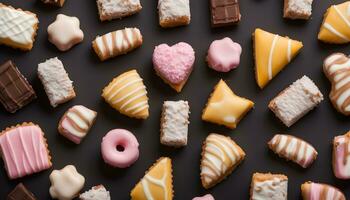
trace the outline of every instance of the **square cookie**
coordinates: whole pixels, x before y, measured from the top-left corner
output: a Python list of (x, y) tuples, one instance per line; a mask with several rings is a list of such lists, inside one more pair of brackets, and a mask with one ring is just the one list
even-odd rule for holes
[(188, 25), (190, 22), (191, 17), (190, 10), (190, 4), (189, 0), (159, 0), (158, 3), (159, 20), (160, 26), (164, 27), (164, 28), (184, 25)]
[(20, 183), (7, 195), (7, 199), (5, 200), (36, 200), (36, 197), (21, 183)]
[(250, 195), (251, 195), (250, 199), (252, 200), (261, 199), (282, 200), (287, 200), (288, 184), (288, 177), (284, 175), (279, 174), (263, 173), (254, 173), (252, 178)]
[(102, 21), (110, 20), (115, 19), (121, 18), (127, 16), (129, 16), (138, 12), (142, 9), (141, 5), (140, 0), (97, 0), (97, 5), (99, 13), (100, 19)]
[(297, 19), (309, 19), (312, 13), (312, 4), (313, 0), (284, 0), (284, 18)]
[(212, 27), (218, 27), (229, 26), (238, 23), (241, 19), (239, 4), (238, 0), (210, 0), (211, 12), (211, 23)]
[(66, 0), (41, 0), (42, 2), (46, 4), (50, 4), (55, 6), (62, 7), (64, 5), (65, 1)]
[(160, 142), (165, 145), (178, 147), (187, 145), (188, 128), (189, 120), (189, 112), (190, 114), (188, 102), (180, 100), (181, 101), (165, 101), (163, 105), (162, 117), (161, 118), (161, 130)]

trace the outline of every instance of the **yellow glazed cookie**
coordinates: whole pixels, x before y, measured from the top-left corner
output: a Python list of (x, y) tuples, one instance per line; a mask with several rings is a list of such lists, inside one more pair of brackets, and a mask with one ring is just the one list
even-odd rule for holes
[(215, 87), (214, 91), (211, 95), (205, 108), (202, 115), (202, 120), (226, 126), (232, 129), (236, 127), (239, 122), (248, 111), (254, 106), (253, 102), (247, 99), (237, 96), (233, 92), (223, 80), (220, 80), (218, 84)]
[(166, 157), (162, 157), (152, 166), (141, 180), (133, 189), (131, 192), (131, 200), (148, 200), (152, 199), (157, 200), (172, 200), (173, 198), (172, 170), (171, 158)]
[(334, 5), (329, 8), (328, 9), (324, 17), (324, 20), (320, 29), (320, 31), (318, 35), (318, 39), (322, 41), (327, 43), (342, 44), (350, 42), (350, 17), (349, 13), (350, 5), (350, 1), (337, 5)]
[(269, 82), (272, 79), (297, 55), (303, 46), (302, 42), (290, 39), (287, 37), (282, 37), (278, 35), (267, 32), (261, 29), (256, 29), (253, 35), (255, 65), (256, 81), (260, 88), (264, 88)]
[(148, 118), (149, 114), (148, 108), (149, 108), (146, 88), (141, 77), (139, 75), (136, 70), (131, 70), (124, 73), (115, 78), (110, 82), (108, 86), (103, 89), (102, 97), (104, 98), (106, 102), (110, 104), (110, 105), (121, 113), (130, 117), (144, 119)]

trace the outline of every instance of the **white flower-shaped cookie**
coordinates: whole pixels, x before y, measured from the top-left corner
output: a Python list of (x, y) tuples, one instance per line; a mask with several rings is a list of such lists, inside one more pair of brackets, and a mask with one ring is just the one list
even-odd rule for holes
[(55, 45), (58, 49), (62, 51), (66, 51), (83, 40), (84, 36), (83, 32), (80, 28), (80, 22), (78, 18), (76, 17), (72, 17), (61, 14), (58, 14), (55, 21), (51, 24), (49, 26), (47, 30), (48, 31), (49, 41)]

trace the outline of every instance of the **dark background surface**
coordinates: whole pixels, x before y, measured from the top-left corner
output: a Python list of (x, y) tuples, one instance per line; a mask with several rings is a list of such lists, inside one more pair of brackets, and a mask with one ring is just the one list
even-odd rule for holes
[[(322, 19), (322, 15), (330, 5), (343, 1), (315, 0), (312, 18), (308, 21), (292, 21), (282, 19), (283, 0), (241, 0), (242, 21), (237, 27), (210, 29), (209, 1), (205, 0), (191, 0), (192, 21), (189, 26), (170, 29), (163, 29), (158, 25), (157, 0), (142, 0), (143, 9), (139, 14), (119, 20), (101, 23), (98, 18), (96, 2), (92, 0), (67, 0), (63, 8), (52, 8), (38, 1), (12, 0), (0, 0), (4, 3), (34, 12), (39, 16), (40, 24), (34, 47), (31, 52), (23, 52), (0, 46), (0, 63), (11, 58), (32, 84), (39, 98), (15, 114), (10, 114), (0, 107), (0, 129), (26, 121), (30, 121), (39, 124), (46, 134), (52, 159), (54, 169), (60, 169), (68, 164), (73, 164), (86, 179), (84, 191), (97, 184), (104, 184), (111, 193), (112, 199), (129, 199), (129, 193), (151, 165), (161, 156), (170, 156), (173, 161), (175, 199), (186, 200), (211, 192), (217, 200), (235, 199), (240, 200), (249, 199), (249, 189), (252, 173), (257, 172), (283, 173), (289, 177), (289, 199), (300, 199), (300, 184), (309, 180), (331, 184), (341, 188), (350, 198), (350, 182), (337, 180), (332, 173), (331, 162), (331, 143), (334, 136), (342, 134), (349, 130), (349, 119), (336, 112), (331, 105), (328, 98), (330, 84), (322, 72), (322, 60), (330, 53), (340, 51), (348, 54), (350, 48), (346, 45), (326, 45), (317, 41), (317, 35)], [(258, 89), (254, 77), (251, 35), (256, 27), (303, 41), (304, 47), (298, 57), (263, 90)], [(245, 160), (227, 179), (215, 187), (207, 191), (201, 186), (199, 166), (202, 141), (211, 132), (229, 135), (243, 148), (247, 155)], [(137, 69), (144, 80), (149, 93), (150, 117), (144, 121), (127, 118), (114, 110), (101, 99), (100, 95), (103, 87), (119, 74), (133, 68)], [(267, 107), (269, 101), (283, 89), (304, 74), (312, 78), (326, 97), (319, 107), (311, 112), (290, 128), (286, 128)], [(184, 40), (192, 45), (197, 54), (194, 70), (182, 92), (178, 94), (167, 85), (154, 73), (151, 58), (154, 46), (163, 43), (173, 44)], [(203, 122), (200, 117), (209, 95), (220, 78), (225, 79), (234, 92), (255, 102), (255, 108), (243, 119), (234, 131), (214, 124)], [(181, 100), (189, 100), (191, 110), (188, 147), (177, 149), (162, 146), (159, 141), (159, 123), (162, 104), (163, 100)], [(50, 105), (36, 72), (37, 64), (55, 56), (62, 60), (74, 84), (77, 97), (73, 100), (54, 109)], [(109, 129), (124, 128), (133, 132), (140, 142), (140, 158), (134, 165), (126, 169), (115, 169), (105, 164), (100, 156), (100, 142)], [(145, 40), (141, 48), (128, 54), (101, 63), (91, 49), (91, 41), (98, 35), (126, 27), (140, 27)], [(279, 158), (268, 150), (266, 143), (274, 134), (282, 132), (295, 135), (304, 139), (314, 145), (319, 154), (318, 158), (309, 169), (303, 169), (297, 165)], [(60, 118), (67, 109), (75, 104), (81, 104), (98, 111), (98, 119), (90, 132), (80, 145), (76, 145), (58, 134), (57, 125)], [(61, 52), (47, 40), (47, 27), (59, 13), (76, 16), (80, 19), (81, 27), (85, 34), (84, 42), (66, 52)], [(211, 41), (229, 36), (243, 46), (240, 67), (228, 73), (218, 73), (208, 68), (204, 58)], [(0, 199), (4, 199), (6, 195), (17, 183), (22, 182), (40, 199), (50, 199), (49, 191), (50, 183), (48, 178), (52, 169), (30, 176), (12, 181), (8, 179), (4, 169), (0, 169)]]

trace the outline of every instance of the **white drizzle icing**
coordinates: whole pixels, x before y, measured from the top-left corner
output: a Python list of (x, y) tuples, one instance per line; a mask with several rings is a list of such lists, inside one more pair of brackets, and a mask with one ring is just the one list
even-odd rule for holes
[(292, 61), (291, 60), (292, 54), (291, 50), (292, 48), (292, 40), (290, 39), (288, 39), (287, 55), (288, 62)]
[(269, 80), (271, 80), (273, 75), (272, 67), (273, 55), (277, 41), (279, 36), (277, 35), (275, 35), (272, 42), (271, 48), (269, 53), (268, 66), (268, 76)]
[(331, 32), (335, 35), (341, 38), (346, 41), (350, 41), (350, 39), (346, 36), (336, 30), (333, 26), (328, 23), (324, 23), (323, 25), (327, 30)]
[[(168, 198), (168, 192), (166, 186), (166, 179), (168, 175), (166, 170), (164, 170), (164, 173), (161, 179), (157, 179), (147, 174), (145, 176), (142, 180), (141, 182), (145, 196), (146, 196), (147, 200), (156, 200), (158, 199), (154, 199), (151, 192), (149, 188), (149, 183), (159, 186), (163, 189), (164, 195), (164, 200), (167, 200)], [(166, 159), (164, 159), (159, 162), (159, 164), (160, 164), (166, 165)]]

